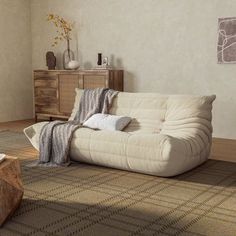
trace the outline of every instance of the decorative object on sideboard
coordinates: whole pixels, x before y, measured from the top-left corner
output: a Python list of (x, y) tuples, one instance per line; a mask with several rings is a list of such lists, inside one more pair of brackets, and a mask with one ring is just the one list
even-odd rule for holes
[(98, 56), (97, 65), (100, 66), (102, 65), (102, 53), (98, 53)]
[(71, 60), (68, 64), (68, 67), (72, 70), (76, 70), (80, 67), (79, 62), (75, 60)]
[(218, 63), (225, 64), (236, 63), (236, 17), (229, 17), (227, 18), (219, 18), (218, 21), (218, 42), (217, 51)]
[(72, 22), (66, 21), (64, 18), (54, 14), (49, 14), (47, 18), (48, 21), (52, 21), (52, 22), (55, 26), (57, 29), (58, 36), (55, 37), (52, 46), (54, 46), (58, 45), (59, 41), (65, 40), (67, 44), (67, 49), (64, 51), (63, 56), (63, 65), (64, 69), (70, 69), (68, 65), (70, 61), (75, 60), (75, 56), (73, 51), (71, 50), (70, 45), (70, 41), (72, 40), (71, 35), (72, 29), (73, 31), (74, 23)]
[(48, 70), (55, 70), (56, 66), (56, 58), (53, 52), (52, 51), (48, 51), (46, 54), (46, 64), (48, 68)]
[(108, 57), (104, 57), (102, 61), (102, 65), (104, 66), (108, 66)]
[(75, 59), (74, 53), (70, 48), (70, 40), (67, 40), (67, 49), (64, 51), (63, 56), (63, 65), (64, 69), (70, 69), (69, 64), (69, 62)]
[(113, 67), (109, 65), (109, 62), (108, 57), (104, 57), (102, 61), (102, 68), (105, 69), (110, 69)]
[(103, 53), (98, 53), (98, 57), (97, 66), (94, 68), (99, 70), (102, 69), (109, 69), (113, 68), (109, 65), (108, 57), (104, 57), (103, 59), (102, 54)]

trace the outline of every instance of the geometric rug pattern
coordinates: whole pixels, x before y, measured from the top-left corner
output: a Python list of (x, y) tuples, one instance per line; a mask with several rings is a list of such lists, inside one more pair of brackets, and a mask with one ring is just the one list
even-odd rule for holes
[(68, 167), (49, 168), (45, 167), (27, 167), (27, 165), (37, 158), (38, 154), (31, 146), (22, 133), (3, 130), (0, 134), (0, 152), (19, 157), (21, 163), (22, 177), (24, 188), (24, 196), (20, 207), (11, 218), (0, 229), (0, 236), (7, 236), (22, 235), (26, 236), (57, 235), (65, 236), (76, 235), (88, 236), (99, 235), (103, 236), (166, 235), (198, 236), (203, 235), (236, 236), (236, 163), (210, 160), (199, 167), (184, 174), (171, 178), (164, 178), (80, 163), (73, 163)]

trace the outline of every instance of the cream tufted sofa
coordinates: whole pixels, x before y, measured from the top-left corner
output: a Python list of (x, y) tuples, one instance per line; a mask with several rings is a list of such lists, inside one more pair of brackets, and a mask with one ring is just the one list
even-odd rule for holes
[[(71, 159), (78, 161), (148, 174), (167, 177), (177, 175), (185, 172), (197, 166), (206, 161), (210, 153), (212, 138), (212, 127), (211, 123), (212, 115), (212, 103), (215, 99), (215, 95), (209, 96), (169, 95), (164, 95), (153, 93), (132, 93), (120, 92), (114, 100), (109, 113), (117, 115), (125, 115), (133, 118), (131, 122), (123, 132), (119, 131), (99, 131), (86, 128), (80, 128), (74, 134), (71, 145)], [(23, 131), (37, 150), (38, 146), (39, 133), (45, 122), (41, 122), (27, 128)], [(77, 98), (75, 103), (75, 107), (78, 105), (82, 90), (77, 90)]]

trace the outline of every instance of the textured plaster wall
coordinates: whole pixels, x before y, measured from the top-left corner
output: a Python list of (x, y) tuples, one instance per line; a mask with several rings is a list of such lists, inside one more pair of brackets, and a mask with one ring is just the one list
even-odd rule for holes
[(0, 122), (31, 118), (33, 109), (32, 100), (32, 80), (31, 73), (32, 69), (31, 39), (30, 10), (30, 0), (0, 0), (0, 74)]
[(50, 12), (56, 13), (76, 22), (78, 32), (73, 35), (73, 50), (78, 52), (80, 62), (83, 67), (90, 67), (96, 64), (96, 53), (101, 52), (112, 60), (113, 66), (123, 67), (125, 71), (125, 91), (133, 91), (171, 93), (206, 94), (217, 94), (217, 99), (214, 105), (213, 117), (214, 133), (215, 137), (236, 138), (236, 65), (218, 65), (216, 57), (217, 31), (217, 22), (219, 17), (236, 16), (236, 0), (230, 0), (110, 0), (32, 0), (31, 10), (32, 18), (33, 52), (33, 68), (45, 68), (45, 54), (47, 50), (54, 50), (60, 62), (61, 54), (65, 47), (65, 43), (54, 49), (50, 47), (55, 28), (45, 21), (45, 15)]

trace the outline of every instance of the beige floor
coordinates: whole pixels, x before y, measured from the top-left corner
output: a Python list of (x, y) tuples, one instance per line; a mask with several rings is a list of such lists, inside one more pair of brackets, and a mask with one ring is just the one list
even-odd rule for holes
[(31, 120), (25, 120), (15, 121), (0, 123), (0, 130), (7, 130), (19, 132), (23, 131), (23, 129), (35, 123), (33, 119), (29, 119)]
[(21, 164), (22, 178), (24, 189), (24, 196), (20, 207), (10, 219), (0, 229), (0, 236), (17, 236), (21, 235), (28, 236), (53, 235), (62, 236), (66, 235), (99, 236), (147, 236), (151, 235), (174, 236), (203, 236), (207, 235), (218, 236), (235, 236), (236, 228), (236, 163), (209, 160), (201, 166), (181, 175), (171, 178), (164, 178), (80, 163), (73, 163), (68, 167), (53, 168), (31, 167), (32, 162), (38, 158), (38, 154), (30, 144), (22, 132), (8, 131), (0, 131), (0, 150), (7, 154), (19, 157)]

